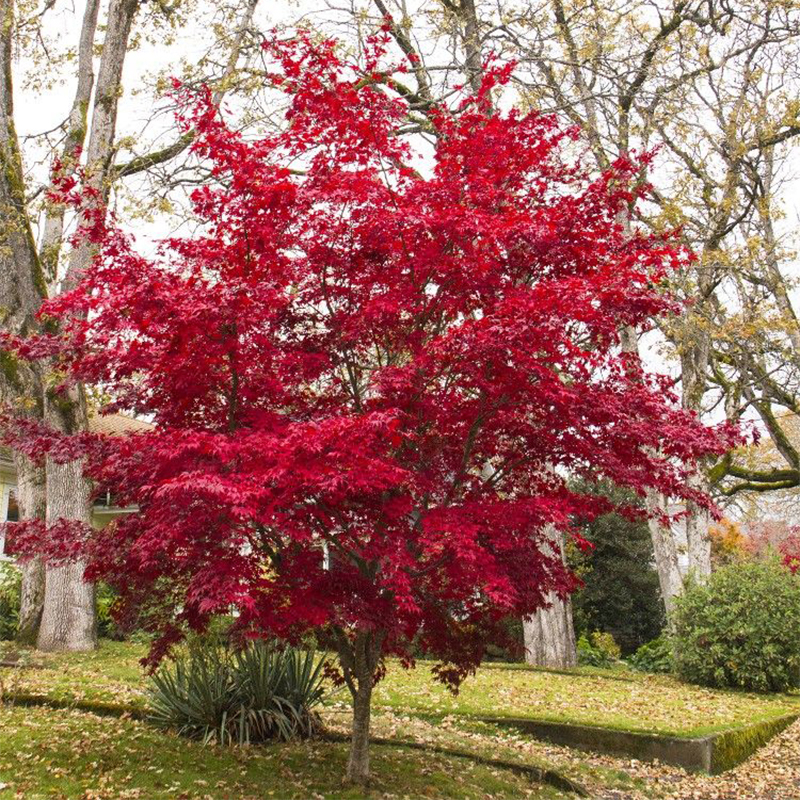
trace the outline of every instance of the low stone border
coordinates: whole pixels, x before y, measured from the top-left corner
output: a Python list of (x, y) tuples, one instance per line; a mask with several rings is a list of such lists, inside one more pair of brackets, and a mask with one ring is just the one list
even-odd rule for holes
[[(526, 718), (472, 716), (463, 718), (516, 729), (542, 740), (579, 749), (624, 756), (643, 761), (656, 761), (682, 767), (689, 771), (717, 774), (727, 771), (746, 760), (758, 749), (800, 717), (800, 713), (792, 713), (774, 719), (697, 738), (685, 738), (660, 734), (647, 734), (593, 726), (544, 721)], [(22, 693), (8, 693), (0, 699), (0, 703), (23, 706), (47, 706), (52, 708), (88, 712), (103, 716), (127, 717), (140, 720), (147, 720), (147, 711), (141, 708), (103, 701), (65, 699)], [(582, 787), (559, 773), (514, 762), (496, 761), (466, 752), (403, 740), (372, 738), (374, 744), (432, 750), (526, 773), (535, 780), (581, 795)]]
[(741, 763), (773, 737), (800, 717), (800, 713), (793, 713), (763, 722), (697, 738), (684, 738), (659, 734), (646, 734), (592, 726), (534, 720), (525, 718), (479, 717), (480, 721), (503, 727), (511, 727), (551, 743), (587, 750), (629, 757), (644, 761), (656, 761), (682, 767), (688, 770), (719, 774)]

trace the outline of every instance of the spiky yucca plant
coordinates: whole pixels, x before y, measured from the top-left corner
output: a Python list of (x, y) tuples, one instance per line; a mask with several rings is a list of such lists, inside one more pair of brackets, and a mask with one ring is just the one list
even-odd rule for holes
[(322, 680), (323, 661), (312, 651), (303, 651), (266, 642), (255, 642), (234, 653), (219, 644), (193, 648), (185, 655), (159, 670), (153, 677), (150, 692), (151, 719), (156, 725), (176, 730), (179, 734), (208, 743), (241, 744), (311, 737), (319, 728), (319, 719), (314, 709), (326, 695)]

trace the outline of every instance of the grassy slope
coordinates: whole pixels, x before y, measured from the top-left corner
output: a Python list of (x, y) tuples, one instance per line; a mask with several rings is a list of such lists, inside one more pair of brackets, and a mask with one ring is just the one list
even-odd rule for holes
[[(155, 730), (142, 722), (45, 707), (24, 708), (0, 705), (0, 800), (13, 797), (118, 798), (221, 798), (281, 797), (360, 798), (365, 793), (342, 787), (347, 748), (344, 744), (321, 742), (239, 749), (207, 747)], [(591, 670), (565, 674), (488, 664), (468, 681), (456, 699), (431, 680), (429, 663), (420, 663), (416, 671), (406, 672), (394, 663), (376, 693), (375, 734), (410, 739), (517, 761), (520, 754), (503, 744), (503, 732), (469, 721), (473, 716), (528, 716), (687, 734), (733, 726), (799, 709), (800, 697), (769, 697), (696, 689), (667, 678)], [(565, 796), (550, 787), (538, 786), (518, 774), (443, 755), (391, 746), (373, 747), (374, 786), (370, 796), (536, 798), (540, 800)], [(0, 694), (26, 693), (62, 700), (101, 701), (127, 707), (144, 708), (146, 684), (138, 662), (145, 650), (143, 646), (105, 642), (96, 653), (40, 656), (44, 669), (0, 669)], [(593, 788), (630, 788), (630, 778), (611, 770), (574, 761), (566, 773)], [(350, 725), (347, 697), (339, 694), (324, 715), (332, 729), (345, 733)], [(524, 762), (548, 767), (541, 756), (528, 755)], [(433, 725), (424, 718), (440, 719)]]
[[(431, 679), (429, 662), (420, 662), (415, 670), (405, 671), (397, 663), (390, 665), (387, 677), (376, 689), (374, 706), (437, 717), (452, 715), (522, 717), (614, 727), (630, 730), (696, 736), (765, 720), (800, 710), (800, 698), (796, 695), (760, 695), (704, 689), (683, 684), (670, 677), (592, 670), (570, 673), (540, 671), (513, 665), (489, 664), (464, 683), (457, 698)], [(146, 650), (139, 644), (104, 642), (100, 650), (92, 654), (48, 656), (47, 669), (19, 671), (15, 678), (19, 690), (65, 699), (104, 700), (144, 707), (144, 682), (138, 661)]]
[[(0, 798), (24, 797), (95, 798), (138, 798), (154, 800), (161, 798), (280, 798), (364, 798), (364, 792), (341, 786), (347, 755), (347, 745), (322, 742), (252, 748), (211, 748), (154, 730), (142, 722), (98, 717), (87, 713), (39, 708), (0, 708)], [(382, 797), (402, 796), (440, 798), (531, 798), (549, 800), (566, 796), (550, 788), (531, 784), (528, 779), (506, 770), (494, 769), (464, 760), (397, 748), (373, 747), (372, 764), (373, 777), (372, 794)]]
[[(100, 716), (80, 710), (0, 705), (0, 800), (13, 797), (38, 798), (187, 798), (209, 799), (296, 798), (428, 797), (433, 798), (526, 798), (552, 800), (568, 796), (550, 787), (532, 783), (528, 777), (461, 758), (392, 746), (372, 746), (373, 783), (369, 794), (342, 785), (348, 750), (346, 743), (318, 742), (245, 748), (209, 747), (157, 730), (135, 719)], [(137, 708), (145, 707), (145, 683), (138, 661), (144, 653), (143, 646), (104, 642), (96, 653), (35, 656), (29, 660), (44, 663), (44, 669), (0, 669), (0, 695), (29, 694), (60, 700), (91, 701)], [(493, 736), (480, 743), (443, 730), (432, 736), (429, 728), (421, 740), (484, 756), (503, 757), (519, 762), (519, 754), (508, 748), (497, 747)], [(585, 772), (586, 777), (602, 780), (603, 785), (627, 785), (625, 776)], [(350, 723), (336, 708), (330, 708), (332, 730), (345, 733)], [(376, 735), (386, 735), (388, 722), (376, 718)], [(585, 777), (582, 769), (574, 777)]]
[(487, 665), (465, 683), (456, 697), (430, 679), (430, 664), (420, 663), (415, 671), (406, 671), (395, 665), (390, 668), (386, 680), (377, 687), (374, 702), (378, 706), (407, 709), (439, 717), (452, 714), (503, 717), (527, 717), (689, 737), (701, 735), (757, 722), (800, 711), (800, 697), (793, 695), (763, 695), (705, 689), (684, 684), (670, 677), (585, 669), (579, 674), (534, 670), (513, 665)]

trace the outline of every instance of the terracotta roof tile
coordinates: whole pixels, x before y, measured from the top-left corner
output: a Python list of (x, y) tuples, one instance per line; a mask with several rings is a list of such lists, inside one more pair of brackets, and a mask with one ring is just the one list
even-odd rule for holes
[(96, 415), (89, 418), (89, 430), (94, 433), (99, 433), (107, 435), (121, 435), (129, 433), (133, 433), (144, 432), (150, 430), (154, 427), (152, 423), (147, 422), (122, 414), (111, 414), (103, 416)]

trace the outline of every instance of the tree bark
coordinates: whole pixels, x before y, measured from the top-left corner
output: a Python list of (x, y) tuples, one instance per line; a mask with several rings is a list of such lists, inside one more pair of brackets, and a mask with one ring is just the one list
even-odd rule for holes
[[(13, 0), (0, 0), (0, 301), (3, 330), (23, 337), (37, 329), (36, 314), (46, 294), (46, 284), (36, 250), (26, 205), (23, 165), (14, 123), (12, 71), (12, 41), (15, 28)], [(4, 352), (0, 361), (0, 399), (24, 416), (41, 419), (43, 410), (41, 377), (38, 369), (17, 359), (13, 354)], [(32, 561), (22, 567), (22, 588), (19, 636), (22, 642), (34, 641), (39, 623), (44, 587), (44, 570), (40, 561)], [(13, 453), (18, 477), (18, 498), (21, 519), (44, 518), (44, 471), (21, 454)]]
[(573, 623), (571, 598), (563, 599), (550, 592), (548, 596), (549, 606), (539, 609), (534, 615), (523, 619), (523, 629), (526, 663), (536, 666), (559, 669), (571, 668), (577, 665), (577, 650)]
[[(113, 159), (118, 102), (122, 90), (121, 78), (133, 20), (140, 0), (112, 0), (108, 13), (108, 20), (98, 72), (87, 154), (88, 185), (97, 190), (101, 198), (107, 199)], [(84, 580), (85, 562), (79, 561), (46, 566), (45, 606), (36, 646), (42, 650), (86, 651), (96, 648), (95, 589)], [(84, 476), (82, 460), (61, 464), (48, 457), (46, 465), (47, 485), (47, 524), (51, 525), (62, 519), (91, 525), (91, 488)], [(45, 398), (47, 422), (63, 434), (75, 434), (87, 429), (87, 415), (82, 386), (70, 391), (69, 398)], [(70, 252), (68, 268), (61, 286), (62, 291), (69, 291), (77, 285), (93, 256), (93, 247), (87, 242), (80, 242)], [(88, 99), (88, 92), (91, 88), (91, 60), (82, 67), (74, 108), (75, 137), (82, 136), (80, 113)], [(82, 38), (93, 38), (96, 21), (96, 9), (87, 8)], [(50, 249), (55, 248), (61, 223), (56, 214), (52, 220), (52, 240), (46, 243)]]
[[(96, 190), (103, 203), (108, 199), (113, 173), (114, 146), (119, 100), (122, 90), (122, 75), (132, 24), (141, 0), (112, 0), (108, 12), (108, 21), (98, 73), (87, 151), (87, 161), (86, 165), (87, 185)], [(61, 291), (70, 291), (78, 285), (84, 271), (90, 264), (94, 254), (94, 247), (87, 241), (81, 241), (70, 251), (68, 268), (61, 285)]]
[[(531, 665), (552, 668), (571, 668), (577, 665), (577, 652), (573, 621), (571, 596), (561, 597), (554, 592), (549, 592), (546, 597), (546, 605), (531, 616), (523, 619), (523, 632), (526, 662)], [(563, 535), (551, 527), (547, 533), (550, 543), (555, 550), (557, 548), (563, 563), (565, 557)]]
[[(683, 591), (683, 581), (678, 560), (677, 544), (671, 526), (662, 524), (658, 516), (666, 512), (666, 498), (660, 493), (651, 489), (646, 492), (645, 502), (648, 515), (648, 526), (653, 544), (655, 565), (667, 618), (669, 620), (674, 604), (674, 599)], [(640, 355), (636, 332), (627, 327), (620, 330), (620, 341), (622, 350), (633, 355), (638, 359)]]
[[(711, 560), (710, 515), (706, 509), (690, 501), (687, 505), (686, 525), (689, 573), (693, 580), (703, 584), (712, 572)], [(698, 475), (689, 480), (692, 487), (709, 493), (710, 489), (704, 475)]]
[[(38, 649), (45, 651), (88, 651), (97, 647), (97, 640), (94, 585), (84, 579), (85, 564), (82, 560), (46, 565), (44, 607), (37, 642)], [(46, 466), (48, 490), (47, 495), (47, 522), (50, 526), (60, 519), (65, 519), (90, 524), (90, 496), (88, 483), (84, 476), (82, 461), (73, 461), (60, 465), (48, 456)]]
[(353, 698), (353, 724), (346, 778), (348, 782), (360, 786), (367, 786), (370, 777), (369, 748), (371, 713), (371, 700), (375, 679), (375, 672), (382, 652), (383, 633), (374, 631), (359, 631), (352, 640), (342, 629), (338, 628), (334, 630), (338, 655), (346, 684)]
[[(85, 651), (95, 649), (97, 642), (94, 586), (84, 580), (85, 562), (79, 559), (74, 561), (48, 564), (46, 568), (44, 608), (37, 643), (38, 649), (50, 651)], [(47, 487), (46, 523), (49, 527), (63, 520), (89, 527), (91, 523), (91, 485), (84, 475), (83, 460), (75, 460), (61, 464), (48, 454), (45, 464)], [(45, 395), (45, 420), (51, 428), (64, 434), (71, 434), (86, 427), (87, 409), (81, 386), (56, 397)]]
[(671, 528), (662, 524), (657, 515), (665, 510), (664, 506), (665, 500), (661, 494), (653, 490), (647, 491), (646, 502), (649, 514), (648, 523), (654, 550), (654, 559), (663, 601), (668, 620), (674, 607), (675, 597), (681, 594), (683, 587), (683, 579), (679, 568), (677, 546), (674, 533)]
[[(24, 562), (20, 565), (22, 576), (19, 622), (16, 639), (19, 644), (32, 645), (36, 643), (44, 603), (45, 581), (45, 569), (41, 559), (35, 558)], [(21, 520), (44, 520), (46, 513), (46, 491), (45, 472), (43, 467), (21, 454), (15, 452), (14, 459), (17, 476), (17, 496)]]
[[(702, 412), (702, 402), (706, 391), (711, 347), (711, 337), (701, 320), (696, 326), (697, 330), (689, 332), (689, 339), (681, 358), (682, 394), (682, 406), (694, 412), (699, 416)], [(696, 581), (704, 582), (711, 573), (711, 546), (709, 528), (709, 516), (707, 510), (690, 501), (686, 505), (686, 522), (688, 565), (689, 572)], [(691, 488), (708, 493), (710, 489), (705, 471), (699, 466), (698, 473), (690, 477), (688, 482)], [(708, 297), (709, 289), (702, 292), (702, 298)]]
[[(78, 52), (77, 85), (74, 99), (66, 127), (66, 133), (60, 156), (61, 167), (60, 174), (62, 178), (74, 174), (80, 159), (80, 151), (84, 145), (87, 127), (87, 119), (94, 79), (93, 63), (94, 43), (100, 4), (100, 0), (87, 0), (79, 39)], [(64, 236), (64, 221), (65, 209), (62, 204), (50, 202), (46, 209), (40, 246), (40, 257), (50, 286), (58, 287), (58, 269), (59, 255)]]
[(347, 781), (359, 785), (367, 785), (370, 776), (369, 759), (369, 744), (371, 713), (372, 675), (358, 681), (357, 689), (353, 696), (353, 723), (350, 754), (349, 755), (347, 771)]

